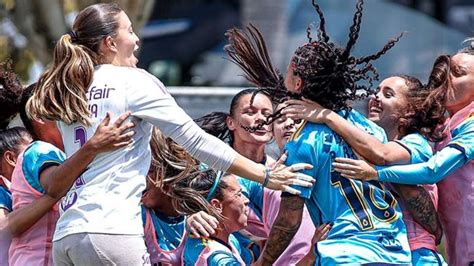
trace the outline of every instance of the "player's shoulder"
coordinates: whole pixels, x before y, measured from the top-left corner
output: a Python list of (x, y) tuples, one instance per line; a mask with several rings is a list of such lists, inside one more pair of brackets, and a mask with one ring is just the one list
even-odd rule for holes
[(56, 153), (61, 155), (65, 155), (64, 154), (60, 149), (53, 145), (49, 143), (42, 141), (34, 141), (25, 149), (24, 154), (24, 158), (35, 157), (43, 154)]
[(361, 113), (354, 109), (351, 109), (347, 116), (347, 120), (348, 120), (356, 126), (361, 129), (370, 134), (374, 136), (378, 139), (383, 142), (388, 142), (387, 137), (384, 129), (379, 126), (375, 123), (370, 120)]
[(305, 120), (290, 137), (289, 141), (293, 141), (305, 139), (305, 140), (312, 139), (324, 132), (329, 132), (332, 130), (324, 124), (314, 123), (309, 122)]
[(406, 135), (400, 139), (400, 142), (410, 145), (422, 147), (426, 147), (426, 148), (430, 147), (430, 142), (424, 137), (419, 133), (411, 133), (407, 135)]
[(473, 112), (470, 116), (466, 117), (466, 119), (459, 124), (452, 132), (453, 136), (462, 133), (474, 133), (474, 114)]
[(411, 133), (396, 141), (399, 144), (409, 151), (411, 158), (412, 163), (415, 163), (427, 161), (431, 157), (433, 156), (433, 149), (429, 141), (419, 133)]
[(156, 77), (145, 70), (140, 68), (121, 66), (116, 66), (108, 64), (100, 65), (96, 67), (94, 75), (100, 79), (111, 79), (117, 81), (122, 81), (124, 80), (130, 82), (145, 82), (150, 81), (162, 84)]

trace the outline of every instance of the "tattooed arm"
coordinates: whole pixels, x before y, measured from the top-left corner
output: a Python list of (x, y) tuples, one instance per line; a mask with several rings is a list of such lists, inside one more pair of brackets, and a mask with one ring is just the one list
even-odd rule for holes
[(402, 199), (405, 202), (409, 212), (410, 212), (416, 222), (422, 226), (423, 228), (436, 237), (436, 244), (440, 244), (439, 243), (443, 234), (442, 228), (437, 212), (429, 194), (422, 186), (406, 185), (396, 184), (392, 184), (395, 188)]
[(297, 196), (290, 195), (286, 196), (282, 196), (278, 215), (272, 227), (269, 237), (262, 253), (256, 265), (273, 265), (273, 264), (287, 247), (298, 230), (301, 223), (304, 206), (304, 199)]

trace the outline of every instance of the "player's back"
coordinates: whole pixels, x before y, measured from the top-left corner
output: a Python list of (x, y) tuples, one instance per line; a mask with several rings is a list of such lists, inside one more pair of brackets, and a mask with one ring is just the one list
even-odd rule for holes
[(108, 65), (103, 65), (95, 68), (94, 79), (87, 92), (88, 105), (92, 125), (88, 128), (77, 122), (69, 125), (62, 122), (58, 123), (61, 131), (66, 154), (68, 158), (91, 138), (107, 112), (111, 115), (111, 124), (121, 114), (130, 111), (133, 115), (126, 120), (132, 120), (135, 126), (133, 139), (133, 143), (125, 147), (97, 155), (70, 190), (61, 205), (62, 214), (56, 228), (55, 241), (70, 234), (88, 232), (98, 233), (143, 235), (143, 228), (140, 222), (140, 208), (139, 204), (142, 193), (146, 185), (145, 177), (148, 172), (151, 158), (149, 143), (151, 136), (152, 125), (144, 120), (147, 110), (141, 106), (149, 107), (149, 102), (171, 97), (160, 82), (149, 74), (142, 70)]
[[(289, 154), (287, 164), (302, 162), (313, 164), (314, 168), (306, 172), (316, 178), (316, 183), (312, 189), (302, 189), (302, 196), (306, 199), (306, 203), (314, 223), (318, 225), (322, 223), (334, 223), (327, 239), (318, 243), (316, 252), (318, 256), (317, 263), (327, 265), (353, 263), (371, 263), (375, 262), (401, 264), (409, 264), (411, 260), (406, 230), (398, 204), (393, 195), (378, 182), (363, 182), (344, 178), (338, 172), (332, 171), (332, 163), (336, 157), (356, 158), (355, 154), (345, 141), (328, 127), (321, 124), (306, 123), (293, 137), (292, 141), (287, 146)], [(383, 130), (357, 112), (352, 110), (347, 116), (347, 120), (383, 141), (387, 141)]]

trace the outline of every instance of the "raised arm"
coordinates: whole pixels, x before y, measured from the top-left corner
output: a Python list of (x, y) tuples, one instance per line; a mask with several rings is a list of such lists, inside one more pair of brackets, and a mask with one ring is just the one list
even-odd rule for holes
[(378, 165), (386, 165), (395, 163), (406, 163), (410, 162), (410, 156), (409, 152), (398, 144), (394, 142), (383, 143), (375, 137), (358, 128), (336, 113), (328, 109), (323, 108), (322, 106), (314, 102), (307, 100), (289, 100), (287, 103), (289, 106), (282, 110), (283, 114), (292, 119), (303, 119), (315, 123), (324, 123), (344, 139), (355, 151), (366, 159), (370, 163)]
[(433, 156), (427, 162), (415, 164), (378, 167), (379, 171), (361, 160), (356, 160), (345, 158), (336, 158), (333, 164), (333, 169), (341, 173), (344, 177), (363, 180), (376, 180), (401, 184), (415, 185), (430, 184), (434, 184), (442, 180), (442, 179), (460, 168), (469, 161), (466, 156), (460, 149), (447, 146)]
[[(297, 184), (308, 187), (312, 185), (312, 178), (303, 174), (294, 173), (295, 169), (291, 167), (275, 167), (268, 171), (264, 165), (256, 163), (240, 155), (226, 144), (217, 138), (205, 132), (193, 121), (167, 92), (163, 84), (154, 77), (147, 73), (143, 72), (134, 74), (140, 74), (141, 81), (140, 86), (132, 86), (127, 93), (128, 107), (133, 116), (138, 117), (147, 121), (159, 128), (164, 135), (171, 138), (180, 145), (196, 159), (207, 164), (214, 169), (228, 172), (263, 184), (267, 184), (268, 189), (283, 190), (292, 193), (299, 193), (288, 185), (292, 184)], [(305, 165), (306, 170), (313, 166)], [(144, 87), (149, 88), (149, 90), (143, 90)]]

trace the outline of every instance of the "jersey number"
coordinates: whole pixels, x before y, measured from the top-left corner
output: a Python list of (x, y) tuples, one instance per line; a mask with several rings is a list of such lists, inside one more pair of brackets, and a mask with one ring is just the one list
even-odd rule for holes
[(370, 230), (374, 228), (373, 221), (371, 217), (371, 213), (379, 220), (383, 222), (391, 222), (397, 218), (397, 213), (395, 209), (397, 202), (393, 195), (383, 187), (383, 185), (378, 182), (373, 181), (367, 182), (355, 181), (341, 176), (340, 173), (333, 171), (331, 174), (331, 181), (332, 185), (338, 187), (342, 195), (343, 195), (353, 214), (357, 219), (362, 230)]
[[(79, 143), (80, 147), (81, 147), (86, 143), (87, 137), (87, 133), (84, 127), (80, 126), (76, 127), (75, 126), (74, 133), (75, 140), (74, 141), (75, 143)], [(75, 187), (77, 188), (85, 184), (85, 182), (82, 176), (82, 175), (78, 177), (75, 182)]]

